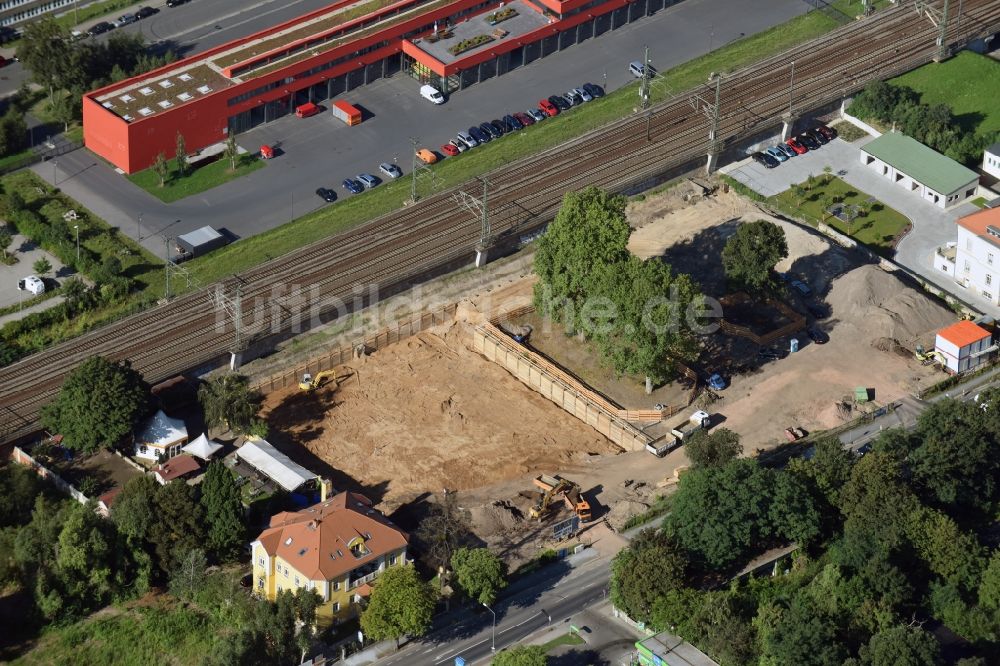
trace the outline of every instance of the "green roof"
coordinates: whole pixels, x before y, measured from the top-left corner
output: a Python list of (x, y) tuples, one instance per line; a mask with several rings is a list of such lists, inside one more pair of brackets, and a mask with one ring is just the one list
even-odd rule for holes
[(978, 179), (979, 175), (955, 161), (931, 149), (912, 138), (903, 134), (891, 132), (882, 135), (861, 147), (863, 151), (882, 161), (927, 187), (942, 195), (947, 195)]

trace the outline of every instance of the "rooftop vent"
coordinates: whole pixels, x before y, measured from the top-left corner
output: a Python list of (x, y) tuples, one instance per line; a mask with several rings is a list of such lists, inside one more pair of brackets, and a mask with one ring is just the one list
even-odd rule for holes
[(141, 116), (147, 116), (151, 115), (155, 112), (154, 111), (148, 107), (144, 107), (138, 110)]
[(173, 86), (173, 82), (168, 79), (167, 79), (160, 81), (159, 84), (162, 88), (167, 89)]
[(212, 91), (211, 87), (207, 85), (202, 85), (196, 89), (199, 93), (206, 94)]
[(124, 103), (128, 103), (134, 100), (134, 97), (128, 94), (123, 95), (118, 98)]
[(186, 82), (192, 80), (193, 77), (189, 74), (185, 73), (183, 73), (178, 76), (179, 80)]
[(142, 88), (138, 91), (142, 94), (146, 96), (152, 95), (155, 92), (152, 88), (147, 86), (147, 87)]
[(301, 556), (305, 555), (307, 551), (307, 549), (305, 548), (303, 548), (298, 551), (298, 555)]
[(185, 92), (178, 94), (177, 97), (183, 102), (184, 102), (188, 101), (194, 97), (189, 93)]
[(288, 537), (284, 542), (286, 546), (292, 544), (293, 539), (292, 537)]
[(133, 119), (132, 115), (126, 114), (123, 117), (124, 120), (128, 122), (132, 121)]
[(337, 555), (340, 557), (344, 557), (343, 556), (342, 550), (338, 549), (337, 551)]
[(157, 103), (161, 108), (165, 109), (169, 108), (173, 106), (172, 102), (171, 102), (167, 100), (163, 100)]
[(113, 105), (109, 102), (108, 103), (107, 101), (103, 103), (102, 106), (107, 109), (113, 109)]

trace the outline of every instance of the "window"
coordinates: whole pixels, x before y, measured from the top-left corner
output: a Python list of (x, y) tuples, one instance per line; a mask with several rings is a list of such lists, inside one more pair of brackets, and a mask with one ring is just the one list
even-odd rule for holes
[(338, 581), (334, 581), (333, 584), (333, 589), (334, 591), (338, 591), (340, 588), (340, 582)]
[(994, 256), (992, 253), (988, 253), (987, 257), (987, 261), (988, 265), (992, 265), (993, 263)]
[(294, 583), (297, 587), (300, 586), (300, 581), (298, 576), (295, 576), (294, 579)]
[(390, 555), (389, 558), (388, 562), (389, 566), (391, 566), (395, 565), (397, 560), (397, 556), (395, 555)]
[(289, 573), (289, 571), (287, 567), (285, 567), (283, 573), (286, 578), (288, 577)]
[(339, 612), (340, 610), (340, 604), (339, 602), (335, 602), (332, 604), (332, 608), (333, 612)]
[(277, 588), (276, 588), (279, 593), (282, 591), (282, 586), (280, 585), (278, 585)]
[(258, 589), (263, 589), (264, 585), (264, 579), (262, 578), (258, 580)]
[(964, 263), (964, 272), (969, 272), (971, 268), (969, 260), (965, 260)]
[(260, 557), (259, 560), (259, 565), (263, 567), (264, 565), (265, 567), (265, 559), (264, 557)]
[(966, 242), (966, 250), (968, 251), (972, 251), (972, 239), (967, 237)]
[(985, 279), (985, 284), (988, 286), (992, 284), (992, 275), (990, 274), (986, 274)]

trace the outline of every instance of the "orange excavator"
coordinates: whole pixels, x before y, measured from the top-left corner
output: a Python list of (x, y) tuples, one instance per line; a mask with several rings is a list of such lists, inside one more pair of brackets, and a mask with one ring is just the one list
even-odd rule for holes
[(583, 496), (582, 492), (578, 484), (558, 476), (551, 476), (543, 474), (533, 479), (533, 484), (542, 491), (542, 499), (530, 509), (529, 514), (531, 518), (540, 520), (548, 511), (554, 501), (562, 500), (567, 507), (575, 512), (581, 522), (589, 522), (592, 518), (590, 505)]

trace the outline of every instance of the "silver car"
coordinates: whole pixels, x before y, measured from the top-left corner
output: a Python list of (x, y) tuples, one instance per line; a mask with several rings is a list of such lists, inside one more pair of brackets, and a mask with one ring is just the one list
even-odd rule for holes
[(357, 180), (367, 189), (373, 188), (377, 185), (379, 181), (375, 177), (370, 174), (362, 173), (357, 176)]
[(457, 139), (465, 144), (470, 149), (475, 147), (479, 144), (471, 135), (465, 132), (459, 132), (457, 135)]
[(385, 162), (384, 162), (379, 165), (379, 171), (388, 177), (394, 179), (398, 178), (402, 175), (402, 171), (397, 165)]
[(581, 97), (584, 102), (592, 101), (593, 98), (591, 94), (582, 88), (575, 88), (571, 90)]

